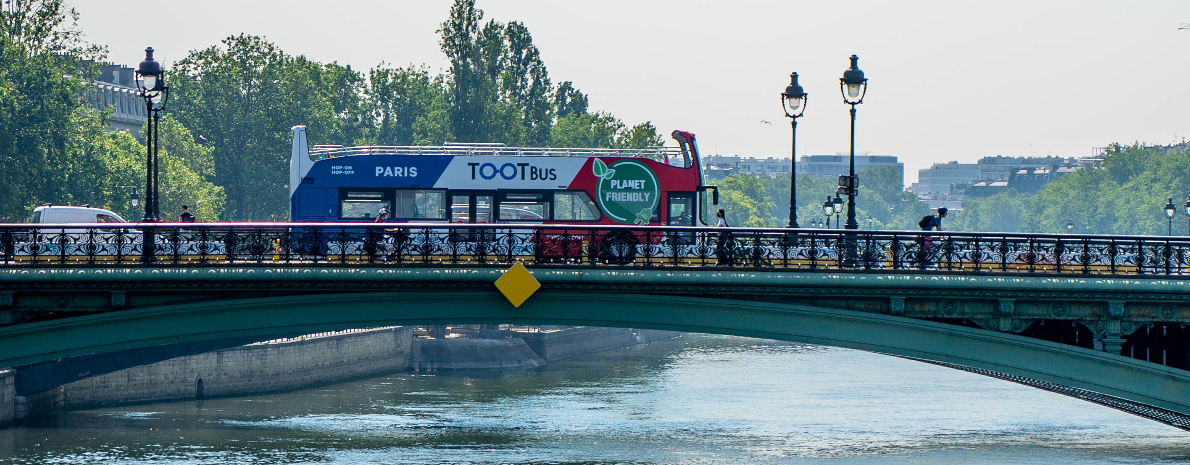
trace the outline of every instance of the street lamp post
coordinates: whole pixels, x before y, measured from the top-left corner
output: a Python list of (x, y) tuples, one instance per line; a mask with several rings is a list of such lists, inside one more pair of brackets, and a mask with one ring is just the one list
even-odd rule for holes
[(847, 216), (846, 229), (859, 229), (855, 216), (855, 196), (858, 185), (855, 170), (855, 133), (856, 105), (861, 104), (866, 92), (866, 79), (863, 72), (858, 68), (858, 56), (853, 54), (850, 58), (850, 68), (845, 71), (840, 81), (840, 90), (846, 104), (850, 105), (851, 123), (849, 176), (847, 182)]
[(1168, 222), (1167, 231), (1167, 236), (1172, 236), (1172, 219), (1176, 212), (1176, 207), (1172, 203), (1172, 198), (1169, 198), (1167, 203), (1164, 208), (1164, 212), (1167, 217)]
[(1185, 209), (1188, 219), (1188, 235), (1190, 235), (1190, 197), (1189, 195), (1187, 201), (1184, 205)]
[[(139, 78), (136, 82), (138, 93), (145, 101), (147, 112), (147, 127), (145, 133), (147, 158), (146, 165), (146, 191), (144, 200), (145, 206), (142, 222), (150, 223), (160, 221), (158, 178), (158, 154), (159, 138), (157, 132), (161, 110), (168, 99), (169, 89), (165, 84), (164, 71), (158, 62), (154, 60), (152, 46), (145, 49), (146, 57), (139, 65), (136, 74)], [(143, 231), (142, 250), (142, 261), (148, 263), (155, 260), (155, 232), (153, 227), (144, 227)]]
[(822, 205), (822, 207), (825, 217), (825, 228), (828, 229), (830, 228), (830, 217), (834, 214), (835, 206), (831, 199), (829, 195), (827, 195), (826, 199)]
[(1074, 220), (1068, 219), (1066, 223), (1066, 227), (1069, 233), (1073, 234), (1073, 230), (1075, 226), (1075, 225), (1073, 221)]
[(145, 100), (148, 118), (145, 137), (147, 154), (146, 173), (145, 213), (142, 222), (154, 222), (160, 220), (159, 201), (159, 139), (158, 130), (161, 110), (168, 99), (169, 87), (165, 84), (164, 71), (160, 65), (153, 57), (153, 48), (149, 47), (145, 49), (146, 57), (140, 64), (136, 72), (139, 78), (136, 82), (139, 95)]
[(791, 119), (791, 170), (789, 219), (787, 226), (791, 228), (799, 228), (796, 215), (796, 136), (797, 118), (801, 117), (808, 102), (808, 95), (798, 83), (798, 74), (795, 72), (790, 75), (791, 83), (782, 94), (783, 108), (787, 117)]
[[(836, 218), (836, 228), (841, 228), (842, 224), (839, 218), (843, 210), (843, 201), (837, 192), (836, 195), (832, 202), (834, 205), (833, 211)], [(855, 220), (852, 217), (851, 220)], [(850, 229), (856, 229), (855, 227)]]

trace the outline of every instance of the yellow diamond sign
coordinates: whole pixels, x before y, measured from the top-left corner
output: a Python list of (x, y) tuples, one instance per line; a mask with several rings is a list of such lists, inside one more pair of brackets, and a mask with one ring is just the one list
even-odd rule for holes
[(496, 280), (495, 285), (514, 306), (518, 307), (540, 288), (541, 284), (537, 281), (522, 263), (518, 262), (501, 276), (500, 278)]

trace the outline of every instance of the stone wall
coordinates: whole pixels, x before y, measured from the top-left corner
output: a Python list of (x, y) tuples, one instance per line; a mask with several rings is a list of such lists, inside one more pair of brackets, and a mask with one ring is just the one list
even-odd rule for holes
[(11, 369), (0, 369), (0, 426), (6, 425), (12, 422), (15, 418), (15, 375), (16, 371)]
[(635, 330), (624, 328), (590, 327), (578, 327), (559, 330), (526, 333), (522, 332), (514, 332), (512, 337), (523, 339), (531, 349), (547, 362), (551, 362), (573, 358), (662, 339), (676, 337), (680, 333), (668, 331)]
[(80, 408), (134, 402), (174, 400), (280, 391), (375, 374), (405, 370), (408, 364), (413, 331), (407, 327), (325, 337), (291, 340), (285, 342), (256, 344), (178, 358), (89, 378), (64, 385), (63, 408)]
[(409, 368), (416, 371), (433, 370), (513, 369), (541, 367), (547, 364), (523, 340), (514, 338), (508, 339), (452, 339), (415, 339), (412, 346)]

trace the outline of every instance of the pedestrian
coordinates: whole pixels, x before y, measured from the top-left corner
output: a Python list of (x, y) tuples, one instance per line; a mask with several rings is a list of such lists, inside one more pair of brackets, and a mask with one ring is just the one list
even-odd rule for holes
[[(942, 231), (941, 224), (942, 219), (946, 217), (948, 212), (947, 207), (938, 207), (936, 215), (928, 215), (922, 218), (919, 222), (919, 226), (924, 231), (932, 231), (930, 230)], [(932, 237), (923, 233), (919, 238), (919, 262), (922, 269), (926, 268), (933, 251), (934, 245)]]
[(388, 211), (386, 207), (381, 207), (376, 216), (375, 222), (380, 223), (386, 222), (388, 215)]
[(188, 209), (188, 205), (182, 205), (182, 212), (179, 214), (178, 221), (182, 223), (188, 223), (195, 222), (195, 217)]
[(933, 230), (942, 231), (941, 226), (941, 220), (947, 216), (948, 210), (945, 206), (937, 208), (937, 215), (929, 215), (923, 218), (919, 225), (923, 231), (928, 231)]
[[(728, 265), (732, 264), (734, 257), (734, 242), (730, 230), (726, 230), (718, 233), (718, 240), (716, 244), (716, 255), (720, 264), (724, 265)], [(724, 209), (721, 208), (716, 211), (716, 227), (730, 228), (726, 221)]]

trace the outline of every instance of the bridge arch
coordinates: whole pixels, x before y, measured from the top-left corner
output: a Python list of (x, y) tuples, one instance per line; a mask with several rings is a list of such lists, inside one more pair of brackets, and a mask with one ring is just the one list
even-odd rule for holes
[(567, 325), (646, 328), (743, 336), (827, 345), (919, 359), (985, 373), (990, 372), (1092, 391), (1186, 415), (1190, 413), (1190, 372), (1107, 353), (1016, 335), (905, 317), (791, 303), (774, 303), (669, 295), (625, 294), (590, 291), (542, 291), (515, 309), (494, 290), (411, 290), (392, 292), (362, 292), (275, 297), (158, 306), (19, 325), (0, 330), (0, 366), (22, 365), (82, 355), (196, 341), (392, 325), (449, 324), (453, 323)]

